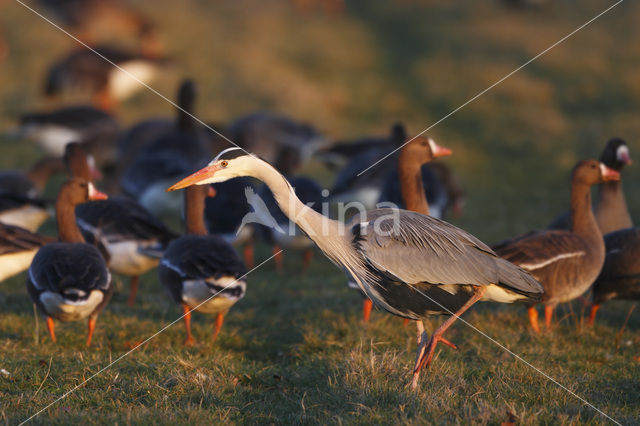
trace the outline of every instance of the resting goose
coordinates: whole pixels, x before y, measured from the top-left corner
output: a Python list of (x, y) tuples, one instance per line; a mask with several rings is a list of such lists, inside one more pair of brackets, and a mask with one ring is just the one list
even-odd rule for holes
[[(544, 292), (541, 301), (545, 306), (545, 324), (549, 329), (556, 304), (568, 302), (581, 296), (590, 288), (600, 272), (605, 259), (605, 249), (602, 235), (599, 229), (592, 211), (590, 189), (592, 185), (619, 179), (619, 173), (594, 160), (580, 161), (573, 169), (571, 195), (571, 230), (550, 230), (531, 233), (497, 244), (493, 248), (499, 255), (526, 270), (544, 286)], [(529, 320), (534, 331), (539, 333), (538, 314), (535, 306), (531, 305), (528, 310)]]
[(98, 314), (104, 308), (111, 296), (113, 290), (110, 273), (100, 251), (94, 246), (86, 244), (76, 224), (74, 207), (90, 200), (103, 199), (107, 196), (99, 192), (91, 183), (79, 178), (72, 178), (62, 185), (56, 201), (56, 217), (60, 241), (44, 245), (36, 254), (29, 268), (26, 286), (31, 299), (45, 316), (47, 325), (52, 341), (56, 341), (54, 329), (54, 319), (64, 322), (89, 318), (87, 344), (90, 345)]
[[(129, 307), (134, 304), (139, 284), (139, 276), (157, 266), (160, 258), (167, 244), (177, 236), (146, 209), (133, 200), (125, 197), (115, 197), (104, 200), (88, 202), (77, 206), (75, 210), (78, 226), (87, 242), (98, 246), (106, 251), (109, 268), (116, 273), (131, 277), (131, 284), (128, 302)], [(89, 168), (86, 154), (79, 144), (68, 144), (65, 157), (71, 176), (89, 179)]]
[(635, 227), (616, 231), (604, 236), (606, 255), (603, 267), (592, 288), (593, 300), (589, 321), (589, 325), (593, 325), (597, 313), (602, 303), (612, 299), (633, 300), (640, 300), (640, 228)]
[[(624, 229), (633, 226), (628, 210), (622, 189), (622, 181), (612, 181), (603, 183), (598, 186), (598, 197), (596, 203), (594, 203), (594, 213), (599, 227), (603, 235), (620, 229)], [(621, 173), (625, 166), (631, 163), (628, 146), (622, 139), (614, 138), (608, 142), (600, 156), (600, 160), (604, 165), (613, 170)], [(548, 229), (570, 229), (570, 216), (569, 212), (565, 212), (554, 220), (549, 226)]]
[(422, 320), (434, 315), (454, 315), (443, 323), (428, 340), (424, 334), (414, 371), (413, 387), (417, 386), (417, 376), (421, 368), (431, 363), (438, 342), (450, 343), (442, 335), (456, 319), (479, 300), (509, 303), (517, 301), (530, 302), (538, 300), (542, 291), (540, 284), (524, 270), (497, 256), (490, 248), (468, 233), (438, 219), (405, 210), (389, 209), (377, 209), (355, 217), (347, 224), (333, 220), (305, 206), (297, 197), (289, 182), (272, 166), (254, 155), (241, 155), (235, 158), (220, 158), (230, 150), (224, 150), (209, 165), (172, 186), (170, 190), (225, 181), (240, 176), (250, 176), (262, 181), (270, 188), (281, 210), (305, 232), (331, 261), (348, 273), (361, 289), (380, 307), (395, 315), (415, 320)]
[(239, 300), (244, 296), (246, 290), (245, 267), (233, 248), (220, 237), (208, 234), (204, 220), (205, 197), (213, 194), (211, 186), (198, 186), (190, 188), (185, 193), (186, 228), (187, 234), (171, 242), (164, 254), (158, 268), (159, 279), (175, 301), (182, 305), (187, 335), (185, 345), (191, 345), (196, 342), (191, 333), (190, 321), (192, 310), (216, 315), (215, 327), (212, 340), (215, 340), (223, 323), (226, 312)]
[(16, 226), (7, 225), (0, 223), (0, 282), (28, 269), (38, 249), (44, 245), (54, 241), (55, 240), (50, 237), (34, 233)]

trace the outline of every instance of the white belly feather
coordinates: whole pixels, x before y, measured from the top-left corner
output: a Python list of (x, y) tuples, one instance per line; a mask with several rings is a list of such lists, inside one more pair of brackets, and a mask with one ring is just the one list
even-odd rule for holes
[(89, 316), (103, 300), (104, 296), (102, 292), (94, 289), (86, 300), (74, 302), (65, 300), (60, 294), (46, 291), (41, 294), (39, 298), (44, 307), (47, 314), (63, 322), (80, 320)]

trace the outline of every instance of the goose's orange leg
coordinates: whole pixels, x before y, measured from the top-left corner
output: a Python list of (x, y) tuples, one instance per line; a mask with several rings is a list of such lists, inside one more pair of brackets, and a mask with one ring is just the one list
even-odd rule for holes
[(363, 300), (363, 318), (364, 322), (368, 322), (369, 320), (373, 305), (372, 301), (367, 297), (366, 296)]
[(52, 318), (48, 316), (47, 315), (46, 322), (47, 326), (51, 339), (53, 343), (56, 343), (55, 330), (55, 324)]
[(246, 266), (248, 269), (252, 269), (255, 265), (254, 258), (254, 248), (252, 243), (249, 243), (244, 246), (243, 253)]
[(128, 297), (127, 304), (129, 306), (134, 306), (136, 297), (137, 295), (139, 283), (139, 276), (136, 275), (131, 278), (130, 287), (130, 292)]
[(600, 304), (593, 304), (591, 307), (589, 319), (588, 324), (589, 326), (593, 326), (595, 321), (596, 314), (600, 307)]
[(305, 273), (309, 267), (313, 256), (313, 251), (312, 249), (308, 249), (304, 251), (303, 256), (303, 265), (302, 272)]
[(546, 329), (550, 329), (554, 310), (556, 306), (550, 306), (546, 305), (544, 309), (545, 315), (545, 325)]
[(215, 341), (222, 327), (224, 320), (225, 313), (218, 313), (216, 317), (215, 324), (215, 326), (213, 336), (213, 341)]
[(403, 325), (406, 326), (410, 323), (410, 320), (408, 318), (404, 318), (403, 321)]
[(274, 256), (275, 265), (278, 272), (282, 272), (283, 270), (283, 259), (282, 252), (279, 246), (275, 245), (274, 245), (272, 249), (272, 252)]
[(535, 306), (530, 306), (528, 309), (528, 315), (531, 326), (535, 333), (540, 333), (540, 330), (538, 322), (538, 314), (537, 310)]
[(90, 317), (88, 321), (88, 335), (86, 344), (88, 348), (89, 347), (91, 343), (93, 334), (96, 326), (97, 317)]
[(185, 346), (192, 346), (195, 344), (195, 340), (192, 335), (191, 330), (191, 309), (185, 304), (186, 305), (182, 305), (183, 309), (185, 325), (187, 337), (184, 343)]
[[(417, 367), (414, 371), (414, 377), (418, 374), (423, 367), (428, 367), (433, 358), (437, 344), (441, 342), (455, 349), (458, 349), (456, 345), (443, 338), (442, 334), (454, 323), (457, 318), (467, 310), (475, 303), (482, 298), (487, 288), (483, 286), (481, 287), (476, 287), (473, 295), (459, 310), (442, 324), (433, 334)], [(414, 380), (411, 385), (415, 388), (417, 384)]]

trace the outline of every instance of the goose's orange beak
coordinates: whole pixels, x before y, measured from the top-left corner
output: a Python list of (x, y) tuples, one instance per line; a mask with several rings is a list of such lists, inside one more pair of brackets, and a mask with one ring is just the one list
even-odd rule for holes
[(433, 145), (433, 151), (432, 153), (434, 158), (435, 158), (452, 155), (451, 154), (454, 152), (450, 149), (439, 145), (434, 142)]
[(100, 200), (104, 200), (108, 199), (108, 195), (102, 192), (95, 188), (95, 187), (91, 182), (89, 185), (89, 200), (93, 201)]
[(620, 173), (608, 167), (601, 163), (600, 168), (601, 166), (601, 172), (603, 179), (605, 182), (612, 181), (619, 181), (620, 179)]
[(214, 165), (210, 166), (207, 166), (196, 172), (190, 175), (168, 188), (167, 192), (185, 188), (190, 186), (195, 185), (213, 176), (218, 169), (219, 168)]

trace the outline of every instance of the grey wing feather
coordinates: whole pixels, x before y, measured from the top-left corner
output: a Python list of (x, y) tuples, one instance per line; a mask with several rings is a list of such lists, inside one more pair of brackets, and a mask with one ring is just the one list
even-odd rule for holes
[(415, 284), (423, 282), (434, 284), (463, 284), (478, 285), (501, 284), (519, 292), (532, 293), (542, 293), (542, 286), (524, 270), (500, 258), (486, 245), (470, 234), (446, 222), (410, 211), (398, 210), (398, 227), (394, 229), (393, 209), (379, 209), (367, 212), (366, 221), (361, 224), (355, 223), (354, 230), (356, 237), (354, 241), (360, 252), (371, 265), (382, 272), (393, 276), (404, 282)]

